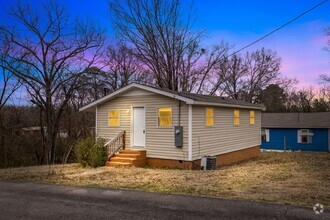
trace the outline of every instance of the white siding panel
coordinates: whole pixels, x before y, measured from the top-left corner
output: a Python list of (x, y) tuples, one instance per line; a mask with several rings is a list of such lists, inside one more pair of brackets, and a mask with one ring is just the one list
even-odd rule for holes
[[(174, 144), (174, 126), (178, 124), (178, 105), (179, 101), (175, 99), (156, 94), (152, 95), (139, 96), (139, 91), (135, 91), (134, 96), (120, 96), (103, 104), (98, 106), (97, 117), (97, 135), (108, 140), (112, 138), (122, 130), (126, 130), (126, 147), (131, 148), (131, 113), (132, 115), (131, 106), (142, 106), (146, 108), (146, 143), (147, 157), (156, 158), (182, 160), (187, 160), (188, 154), (188, 105), (182, 103), (181, 110), (181, 124), (183, 127), (183, 135), (184, 139), (182, 148), (177, 148)], [(157, 127), (157, 109), (160, 107), (172, 107), (172, 127)], [(120, 109), (120, 127), (108, 127), (108, 109)]]
[(236, 126), (234, 124), (234, 108), (228, 108), (214, 107), (214, 126), (210, 127), (206, 127), (205, 120), (205, 106), (193, 106), (193, 145), (193, 160), (197, 159), (201, 156), (213, 155), (217, 155), (234, 151), (251, 147), (260, 145), (261, 115), (260, 111), (255, 110), (255, 124), (250, 126), (249, 122), (250, 112), (248, 109), (240, 109), (240, 125)]
[(122, 96), (140, 96), (149, 95), (153, 95), (156, 94), (148, 91), (147, 91), (139, 89), (134, 89), (132, 90), (131, 90), (121, 95)]

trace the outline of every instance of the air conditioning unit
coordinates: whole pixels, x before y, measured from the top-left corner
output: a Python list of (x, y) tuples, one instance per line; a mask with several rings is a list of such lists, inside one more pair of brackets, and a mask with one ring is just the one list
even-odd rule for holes
[(210, 156), (205, 156), (201, 158), (201, 170), (215, 170), (216, 166), (216, 157)]

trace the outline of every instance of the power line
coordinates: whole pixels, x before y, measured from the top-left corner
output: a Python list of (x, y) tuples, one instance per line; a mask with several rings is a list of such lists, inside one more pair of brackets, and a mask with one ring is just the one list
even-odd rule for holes
[(327, 2), (329, 0), (325, 0), (316, 5), (304, 12), (299, 15), (291, 20), (282, 25), (270, 32), (258, 39), (247, 45), (236, 51), (228, 56), (226, 57), (229, 57), (234, 55), (249, 47), (262, 40), (274, 33), (278, 31), (291, 23), (292, 23), (301, 17), (315, 9), (320, 6)]

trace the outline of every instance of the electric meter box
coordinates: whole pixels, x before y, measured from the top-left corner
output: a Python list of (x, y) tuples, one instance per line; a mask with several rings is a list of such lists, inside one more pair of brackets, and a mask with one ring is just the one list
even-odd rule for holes
[(183, 145), (183, 126), (175, 126), (174, 132), (175, 140), (175, 146), (178, 147), (182, 147)]

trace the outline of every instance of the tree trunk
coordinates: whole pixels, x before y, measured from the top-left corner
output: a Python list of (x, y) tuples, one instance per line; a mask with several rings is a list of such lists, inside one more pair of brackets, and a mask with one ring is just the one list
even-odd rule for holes
[(45, 108), (46, 114), (46, 122), (47, 134), (46, 145), (47, 149), (49, 152), (49, 164), (54, 164), (55, 162), (55, 146), (53, 138), (53, 115), (52, 102), (50, 90), (51, 89), (47, 90), (46, 91), (46, 110)]
[(41, 137), (41, 153), (37, 155), (39, 155), (38, 162), (39, 165), (43, 165), (43, 164), (46, 158), (47, 162), (48, 160), (47, 154), (45, 143), (45, 133), (43, 119), (42, 109), (39, 109), (39, 120), (40, 126), (41, 130), (40, 128), (41, 134), (40, 133)]
[(64, 153), (63, 159), (62, 163), (65, 164), (66, 164), (68, 159), (70, 155), (74, 145), (72, 143), (69, 147), (69, 150), (68, 148), (67, 152)]
[(1, 151), (0, 160), (0, 167), (4, 165), (4, 160), (5, 148), (4, 150), (5, 146), (5, 142), (4, 140), (5, 136), (3, 127), (2, 123), (2, 119), (1, 114), (0, 112), (0, 153)]

